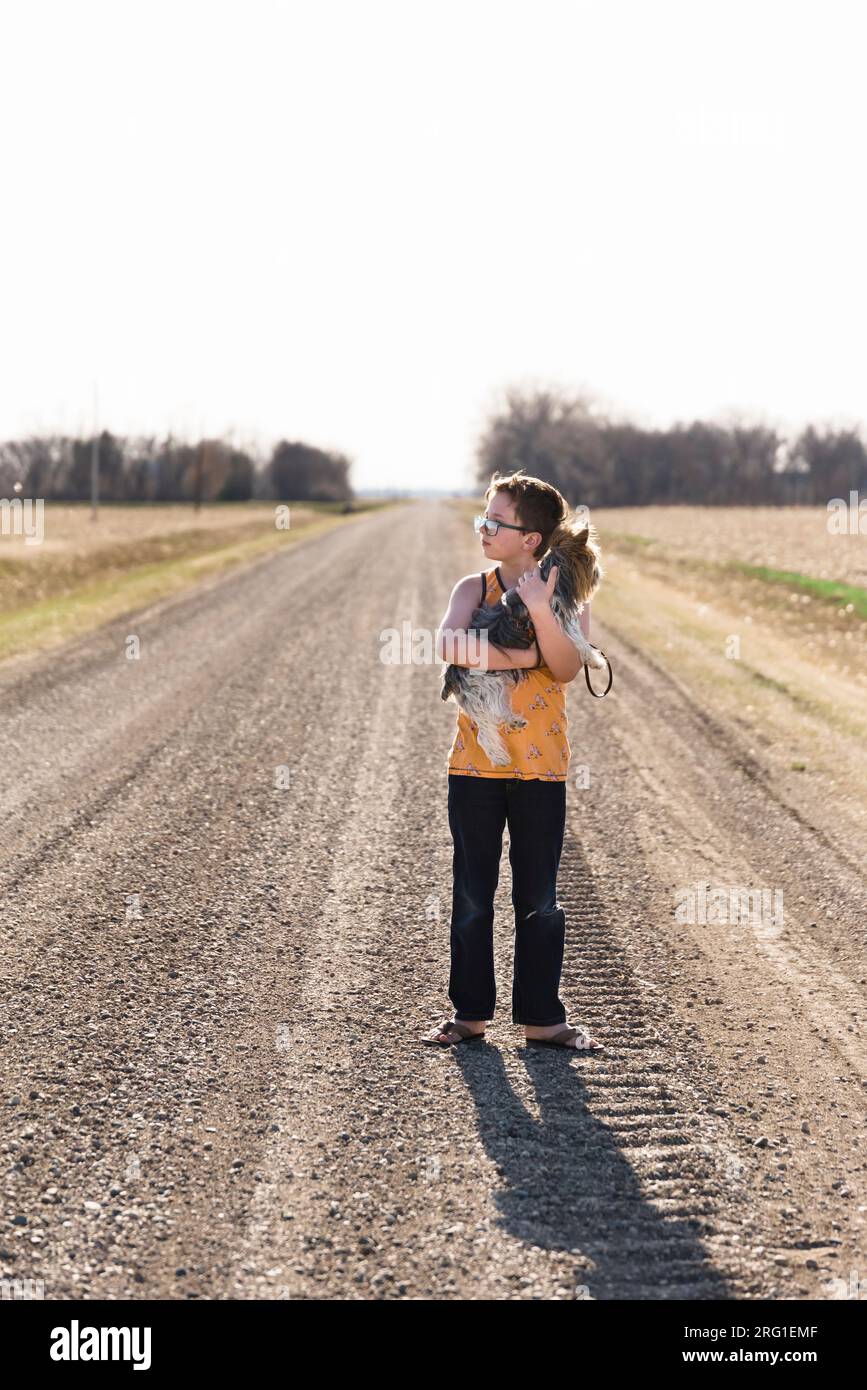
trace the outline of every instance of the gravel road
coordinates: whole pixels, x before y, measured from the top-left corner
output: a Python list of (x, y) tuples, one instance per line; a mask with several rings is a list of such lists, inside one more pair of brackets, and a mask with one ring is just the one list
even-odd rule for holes
[[(787, 808), (755, 749), (595, 614), (593, 637), (615, 662), (615, 692), (602, 702), (569, 685), (572, 766), (559, 894), (568, 922), (562, 998), (609, 1048), (604, 1058), (526, 1047), (510, 1019), (512, 920), (506, 847), (497, 898), (498, 1010), (485, 1044), (441, 1050), (418, 1042), (446, 1007), (451, 860), (445, 764), (456, 708), (439, 700), (440, 664), (383, 665), (379, 635), (388, 627), (435, 628), (455, 579), (483, 566), (464, 521), (445, 503), (417, 502), (361, 517), (49, 654), (1, 666), (0, 1059), (3, 1170), (0, 1278), (42, 1280), (46, 1299), (714, 1299), (833, 1298), (865, 1270), (865, 949), (867, 855), (833, 840), (833, 808), (819, 806), (811, 821)], [(674, 891), (700, 881), (784, 890), (785, 925), (677, 922)], [(126, 658), (130, 633), (141, 641), (139, 659)]]

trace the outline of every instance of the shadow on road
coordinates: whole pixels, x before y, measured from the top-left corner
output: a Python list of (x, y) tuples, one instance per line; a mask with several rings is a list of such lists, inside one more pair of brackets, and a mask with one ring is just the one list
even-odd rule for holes
[[(521, 1056), (538, 1101), (539, 1117), (531, 1115), (509, 1081), (502, 1053), (492, 1044), (483, 1044), (471, 1055), (455, 1048), (455, 1057), (477, 1110), (479, 1136), (506, 1185), (493, 1194), (505, 1230), (528, 1245), (573, 1252), (576, 1257), (575, 1285), (586, 1285), (591, 1298), (723, 1299), (735, 1296), (701, 1241), (701, 1217), (666, 1216), (647, 1200), (636, 1172), (609, 1129), (586, 1109), (587, 1090), (572, 1056), (526, 1050)], [(592, 1059), (593, 1072), (612, 1064)]]

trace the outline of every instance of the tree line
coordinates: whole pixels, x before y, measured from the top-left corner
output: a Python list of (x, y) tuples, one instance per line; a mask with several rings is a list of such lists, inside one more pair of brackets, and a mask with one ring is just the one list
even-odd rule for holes
[[(483, 428), (475, 453), (475, 480), (483, 490), (495, 470), (505, 474), (521, 468), (554, 484), (572, 505), (607, 506), (661, 504), (748, 505), (822, 505), (853, 490), (867, 496), (867, 448), (858, 428), (807, 427), (790, 437), (767, 425), (738, 419), (726, 424), (696, 420), (654, 430), (606, 413), (586, 396), (545, 389), (531, 392), (510, 388)], [(33, 436), (0, 443), (0, 496), (21, 495), (61, 501), (83, 501), (90, 498), (92, 459), (97, 444), (100, 501), (113, 502), (207, 502), (259, 500), (351, 501), (350, 457), (299, 441), (280, 440), (266, 455), (256, 455), (219, 437), (190, 442), (172, 437), (122, 437), (103, 430), (96, 440), (59, 435)]]
[(858, 428), (833, 429), (808, 426), (790, 438), (770, 426), (740, 420), (726, 425), (699, 421), (653, 430), (607, 416), (588, 397), (546, 390), (532, 392), (510, 389), (505, 394), (505, 404), (491, 413), (475, 455), (476, 482), (485, 487), (495, 470), (505, 474), (520, 468), (555, 485), (572, 505), (605, 506), (664, 504), (745, 505), (825, 505), (833, 497), (847, 498), (851, 489), (867, 495), (867, 448)]
[(59, 501), (82, 501), (90, 498), (93, 451), (97, 443), (99, 500), (109, 502), (209, 502), (253, 500), (298, 500), (349, 501), (355, 496), (349, 479), (351, 461), (345, 454), (324, 450), (300, 441), (280, 441), (264, 458), (216, 437), (189, 442), (172, 438), (129, 438), (102, 431), (97, 438), (75, 438), (63, 435), (32, 436), (0, 443), (0, 496), (11, 497), (17, 492), (24, 496)]

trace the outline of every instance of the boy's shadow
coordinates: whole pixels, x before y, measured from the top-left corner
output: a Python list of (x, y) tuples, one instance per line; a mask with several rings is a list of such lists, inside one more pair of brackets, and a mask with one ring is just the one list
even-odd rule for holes
[[(569, 1056), (527, 1047), (522, 1059), (538, 1100), (539, 1117), (532, 1117), (510, 1083), (500, 1049), (487, 1043), (472, 1049), (455, 1048), (455, 1057), (477, 1109), (479, 1136), (507, 1185), (494, 1193), (503, 1228), (528, 1245), (573, 1252), (578, 1258), (575, 1283), (587, 1285), (593, 1298), (724, 1299), (736, 1296), (701, 1243), (701, 1216), (665, 1216), (648, 1201), (625, 1152), (604, 1123), (590, 1113), (585, 1103), (587, 1091)], [(682, 1175), (684, 1185), (699, 1185), (700, 1175)], [(593, 1057), (593, 1071), (613, 1064)], [(654, 1175), (665, 1177), (661, 1161)]]

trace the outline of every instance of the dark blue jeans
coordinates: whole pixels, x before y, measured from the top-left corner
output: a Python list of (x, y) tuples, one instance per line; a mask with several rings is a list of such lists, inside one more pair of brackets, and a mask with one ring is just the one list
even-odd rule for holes
[(458, 1020), (492, 1020), (496, 1001), (493, 936), (494, 897), (498, 882), (504, 825), (509, 827), (515, 933), (512, 1000), (512, 1023), (546, 1026), (566, 1021), (566, 1012), (558, 994), (564, 950), (565, 914), (556, 900), (556, 881), (565, 830), (566, 783), (533, 779), (490, 778), (448, 774), (448, 815), (454, 844), (452, 916), (450, 930), (451, 967), (448, 993)]

